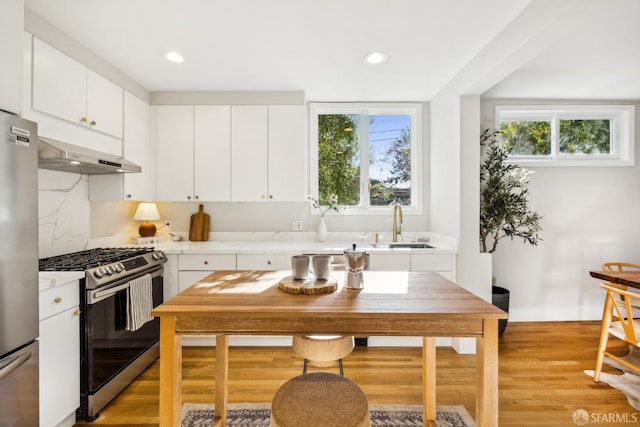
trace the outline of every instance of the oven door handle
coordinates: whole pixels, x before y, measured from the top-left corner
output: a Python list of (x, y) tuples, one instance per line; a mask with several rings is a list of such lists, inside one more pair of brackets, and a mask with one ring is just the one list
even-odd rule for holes
[(129, 288), (129, 281), (127, 281), (127, 282), (121, 285), (104, 290), (100, 291), (95, 291), (93, 294), (93, 298), (96, 299), (113, 295), (122, 290)]
[(129, 288), (130, 281), (136, 278), (144, 276), (146, 274), (150, 274), (152, 279), (162, 275), (164, 269), (161, 265), (160, 267), (154, 270), (150, 270), (141, 274), (135, 275), (129, 278), (122, 279), (121, 281), (113, 283), (111, 287), (105, 289), (101, 289), (95, 290), (88, 292), (88, 299), (87, 303), (90, 305), (100, 301), (108, 298), (125, 289)]

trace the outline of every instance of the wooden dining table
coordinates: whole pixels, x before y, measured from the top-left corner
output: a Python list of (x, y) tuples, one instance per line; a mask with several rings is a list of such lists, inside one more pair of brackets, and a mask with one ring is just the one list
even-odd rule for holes
[(640, 271), (590, 271), (590, 276), (610, 282), (618, 284), (635, 288), (640, 289)]
[(160, 427), (175, 427), (180, 425), (182, 352), (181, 337), (187, 335), (216, 335), (215, 366), (215, 426), (225, 426), (228, 395), (228, 335), (266, 335), (333, 334), (361, 336), (420, 336), (423, 344), (423, 402), (425, 426), (435, 425), (436, 405), (436, 337), (473, 337), (476, 341), (476, 421), (477, 427), (494, 427), (498, 425), (498, 320), (508, 317), (505, 312), (436, 273), (428, 272), (364, 272), (364, 289), (354, 290), (342, 286), (343, 273), (333, 272), (340, 285), (335, 292), (314, 295), (286, 293), (277, 285), (290, 275), (290, 271), (217, 271), (155, 308), (151, 314), (160, 318)]

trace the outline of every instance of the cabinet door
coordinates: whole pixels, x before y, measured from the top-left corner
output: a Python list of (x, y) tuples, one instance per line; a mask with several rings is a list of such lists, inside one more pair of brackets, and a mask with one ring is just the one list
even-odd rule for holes
[(44, 427), (55, 426), (75, 411), (79, 407), (80, 387), (79, 368), (80, 364), (79, 333), (79, 318), (77, 306), (40, 321), (40, 378), (40, 426)]
[(113, 201), (117, 200), (140, 201), (156, 199), (156, 155), (155, 146), (149, 135), (150, 106), (132, 94), (125, 92), (124, 100), (123, 155), (126, 159), (135, 163), (142, 167), (142, 173), (112, 174), (89, 175), (89, 201), (101, 200)]
[(19, 115), (21, 112), (21, 101), (23, 50), (22, 40), (23, 30), (23, 0), (4, 0), (0, 2), (0, 16), (2, 16), (2, 25), (0, 25), (0, 57), (2, 57), (2, 77), (0, 80), (0, 110), (8, 111)]
[(231, 197), (231, 119), (230, 106), (195, 106), (194, 145), (194, 191), (196, 199), (208, 201), (229, 201)]
[(267, 106), (232, 106), (232, 129), (231, 133), (232, 137), (231, 151), (232, 155), (231, 177), (231, 200), (236, 201), (256, 201), (268, 199), (267, 186)]
[(156, 196), (155, 186), (156, 174), (156, 151), (152, 140), (149, 136), (149, 105), (144, 101), (125, 91), (124, 98), (123, 153), (124, 157), (142, 167), (142, 173), (134, 173), (124, 174), (124, 200), (155, 200)]
[(82, 119), (86, 117), (86, 105), (87, 71), (86, 67), (60, 52), (49, 45), (34, 37), (33, 44), (32, 105), (34, 109), (74, 123), (82, 125)]
[(87, 105), (86, 107), (87, 127), (103, 132), (118, 138), (122, 138), (123, 124), (123, 89), (105, 78), (90, 70), (87, 70)]
[(157, 106), (157, 200), (178, 201), (193, 200), (193, 138), (194, 110), (193, 106)]
[(305, 201), (307, 194), (307, 165), (306, 118), (306, 109), (304, 105), (289, 106), (269, 106), (268, 115), (268, 184), (269, 198), (278, 201)]

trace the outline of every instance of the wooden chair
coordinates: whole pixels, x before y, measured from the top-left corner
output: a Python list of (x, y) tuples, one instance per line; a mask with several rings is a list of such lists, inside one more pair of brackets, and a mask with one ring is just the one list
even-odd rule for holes
[[(635, 263), (623, 262), (608, 262), (603, 264), (602, 265), (602, 270), (607, 271), (615, 272), (616, 271), (636, 271), (640, 272), (640, 264)], [(626, 286), (618, 284), (612, 282), (608, 282), (610, 286), (625, 290), (636, 293), (638, 293), (638, 291), (634, 289), (630, 289)], [(633, 309), (636, 315), (640, 315), (640, 305), (635, 299), (632, 303)], [(621, 298), (624, 300), (624, 297)]]
[(345, 377), (330, 373), (322, 372), (309, 373), (292, 378), (280, 387), (273, 398), (271, 409), (270, 427), (370, 427), (371, 423), (368, 402), (364, 393), (358, 385)]
[(626, 367), (640, 375), (640, 367), (630, 363), (624, 358), (614, 355), (607, 351), (609, 335), (612, 335), (617, 338), (624, 341), (632, 346), (639, 347), (638, 337), (640, 336), (640, 319), (634, 318), (633, 312), (634, 310), (633, 305), (640, 306), (640, 294), (632, 292), (622, 289), (618, 286), (613, 286), (604, 283), (600, 285), (606, 292), (600, 338), (594, 375), (594, 380), (598, 383), (605, 355), (606, 356)]
[(354, 348), (354, 338), (351, 336), (330, 336), (316, 335), (312, 336), (294, 335), (292, 342), (292, 346), (295, 353), (304, 358), (303, 374), (307, 373), (309, 363), (315, 366), (322, 367), (327, 367), (332, 365), (338, 360), (340, 375), (344, 375), (342, 359), (351, 353)]

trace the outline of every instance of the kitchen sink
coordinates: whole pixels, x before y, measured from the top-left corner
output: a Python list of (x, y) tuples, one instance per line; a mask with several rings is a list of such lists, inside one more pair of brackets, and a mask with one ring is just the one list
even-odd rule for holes
[(394, 242), (390, 243), (388, 242), (386, 243), (370, 243), (375, 248), (386, 248), (390, 249), (397, 248), (407, 248), (420, 249), (424, 249), (435, 248), (427, 243), (415, 242)]

